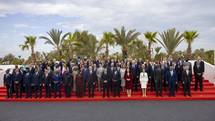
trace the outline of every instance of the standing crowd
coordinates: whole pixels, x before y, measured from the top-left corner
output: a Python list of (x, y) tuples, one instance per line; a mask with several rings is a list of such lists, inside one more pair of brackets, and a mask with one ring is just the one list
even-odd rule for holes
[[(62, 97), (62, 93), (64, 93), (65, 97), (71, 97), (71, 92), (79, 98), (87, 95), (89, 98), (93, 98), (95, 90), (96, 89), (101, 93), (103, 97), (110, 97), (110, 95), (116, 96), (120, 97), (120, 92), (126, 92), (128, 97), (132, 97), (132, 91), (137, 91), (141, 89), (143, 98), (147, 96), (147, 88), (154, 92), (156, 96), (163, 96), (163, 91), (168, 91), (170, 96), (176, 96), (176, 92), (178, 91), (180, 85), (183, 85), (184, 95), (191, 96), (191, 84), (193, 72), (195, 77), (195, 92), (200, 86), (200, 90), (203, 91), (203, 83), (204, 63), (199, 56), (198, 59), (194, 64), (193, 69), (191, 63), (187, 60), (179, 59), (175, 62), (171, 57), (166, 61), (158, 61), (154, 62), (146, 61), (145, 62), (139, 59), (112, 60), (111, 59), (103, 60), (98, 60), (100, 59), (93, 60), (85, 58), (83, 59), (77, 58), (74, 62), (70, 60), (67, 62), (59, 61), (61, 62), (47, 61), (43, 62), (38, 65), (30, 65), (27, 67), (23, 67), (19, 68), (16, 65), (15, 69), (7, 69), (4, 78), (4, 84), (7, 90), (7, 98), (13, 98), (13, 94), (17, 98), (21, 98), (25, 95), (25, 98), (33, 98), (31, 97), (39, 98)], [(45, 90), (45, 94), (43, 94), (43, 90)]]

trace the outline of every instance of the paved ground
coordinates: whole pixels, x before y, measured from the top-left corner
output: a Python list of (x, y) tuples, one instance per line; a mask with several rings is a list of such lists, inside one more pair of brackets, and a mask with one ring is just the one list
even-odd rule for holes
[(137, 101), (129, 101), (127, 102), (70, 102), (66, 102), (34, 103), (10, 103), (12, 102), (4, 103), (0, 103), (0, 121), (215, 121), (215, 101), (177, 101), (179, 102), (171, 101)]

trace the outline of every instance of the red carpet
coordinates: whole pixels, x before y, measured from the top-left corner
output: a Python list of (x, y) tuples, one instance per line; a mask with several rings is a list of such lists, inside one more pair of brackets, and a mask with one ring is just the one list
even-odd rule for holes
[[(215, 100), (215, 88), (214, 84), (210, 83), (208, 80), (204, 80), (203, 84), (204, 86), (203, 92), (199, 91), (194, 91), (194, 82), (192, 82), (191, 87), (191, 91), (192, 97), (186, 96), (188, 97), (184, 97), (183, 94), (183, 89), (181, 85), (179, 89), (180, 90), (176, 93), (176, 97), (168, 97), (168, 90), (167, 92), (163, 91), (163, 97), (157, 97), (155, 96), (155, 92), (150, 92), (148, 88), (147, 97), (142, 97), (140, 88), (138, 92), (132, 92), (132, 97), (127, 97), (126, 93), (125, 92), (121, 92), (121, 97), (113, 97), (112, 95), (108, 98), (103, 98), (101, 93), (96, 90), (95, 91), (95, 97), (93, 98), (88, 98), (88, 96), (86, 96), (82, 98), (77, 98), (74, 94), (74, 92), (72, 92), (72, 96), (71, 98), (67, 98), (64, 96), (64, 92), (62, 88), (62, 98), (44, 98), (44, 97), (40, 99), (30, 98), (26, 99), (25, 96), (24, 92), (23, 94), (23, 98), (19, 99), (16, 99), (14, 94), (12, 99), (7, 99), (6, 96), (6, 88), (4, 87), (0, 87), (0, 101), (5, 101), (26, 102), (42, 102), (61, 101), (119, 101), (138, 100), (164, 100), (168, 101), (173, 100), (175, 101), (180, 100)], [(45, 89), (43, 89), (43, 97), (45, 94)], [(33, 96), (34, 98), (34, 93)]]

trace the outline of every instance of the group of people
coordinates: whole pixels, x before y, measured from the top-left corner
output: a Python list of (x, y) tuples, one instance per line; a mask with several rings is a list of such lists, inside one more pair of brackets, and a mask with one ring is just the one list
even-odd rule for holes
[[(26, 98), (33, 98), (31, 97), (39, 98), (43, 97), (47, 98), (54, 97), (62, 97), (62, 93), (64, 93), (65, 97), (71, 97), (71, 93), (73, 93), (78, 97), (82, 97), (87, 95), (89, 98), (93, 98), (95, 94), (94, 93), (96, 88), (101, 93), (103, 97), (110, 97), (111, 93), (115, 98), (116, 96), (120, 97), (121, 91), (126, 92), (128, 97), (132, 97), (132, 91), (137, 91), (141, 89), (143, 98), (147, 96), (147, 87), (150, 91), (154, 91), (156, 96), (163, 96), (163, 91), (168, 91), (170, 96), (175, 96), (177, 91), (178, 91), (179, 85), (183, 85), (184, 95), (191, 96), (191, 84), (193, 72), (195, 76), (195, 90), (197, 90), (199, 86), (201, 91), (203, 91), (203, 82), (202, 78), (204, 71), (204, 63), (199, 56), (198, 59), (194, 64), (193, 69), (191, 64), (188, 60), (184, 60), (180, 58), (175, 62), (171, 57), (166, 61), (145, 61), (145, 62), (140, 59), (110, 60), (112, 59), (102, 60), (97, 59), (93, 60), (85, 58), (83, 59), (78, 58), (74, 61), (70, 60), (67, 62), (59, 61), (61, 62), (47, 61), (43, 62), (38, 65), (30, 65), (27, 67), (20, 67), (16, 66), (15, 69), (7, 69), (4, 78), (4, 84), (7, 89), (7, 98), (12, 98), (14, 93), (16, 98), (22, 98), (24, 92)], [(45, 90), (45, 94), (43, 94), (43, 90)]]

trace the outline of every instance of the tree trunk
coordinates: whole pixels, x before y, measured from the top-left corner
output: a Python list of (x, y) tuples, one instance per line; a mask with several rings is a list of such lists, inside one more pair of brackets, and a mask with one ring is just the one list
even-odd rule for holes
[(59, 62), (62, 58), (62, 52), (60, 48), (58, 47), (57, 46), (57, 50), (59, 54), (58, 60)]
[(106, 52), (106, 59), (109, 55), (109, 47), (107, 43), (106, 44), (106, 49), (105, 54)]
[(187, 54), (188, 54), (188, 58), (191, 59), (192, 57), (190, 56), (192, 56), (191, 43), (188, 43)]
[(126, 47), (122, 47), (122, 51), (123, 57), (124, 59), (128, 57), (127, 51)]
[(32, 58), (32, 62), (35, 66), (36, 62), (36, 56), (34, 51), (34, 47), (31, 47), (31, 52), (32, 50), (31, 54)]
[(151, 61), (151, 43), (149, 41), (148, 46), (148, 60)]

